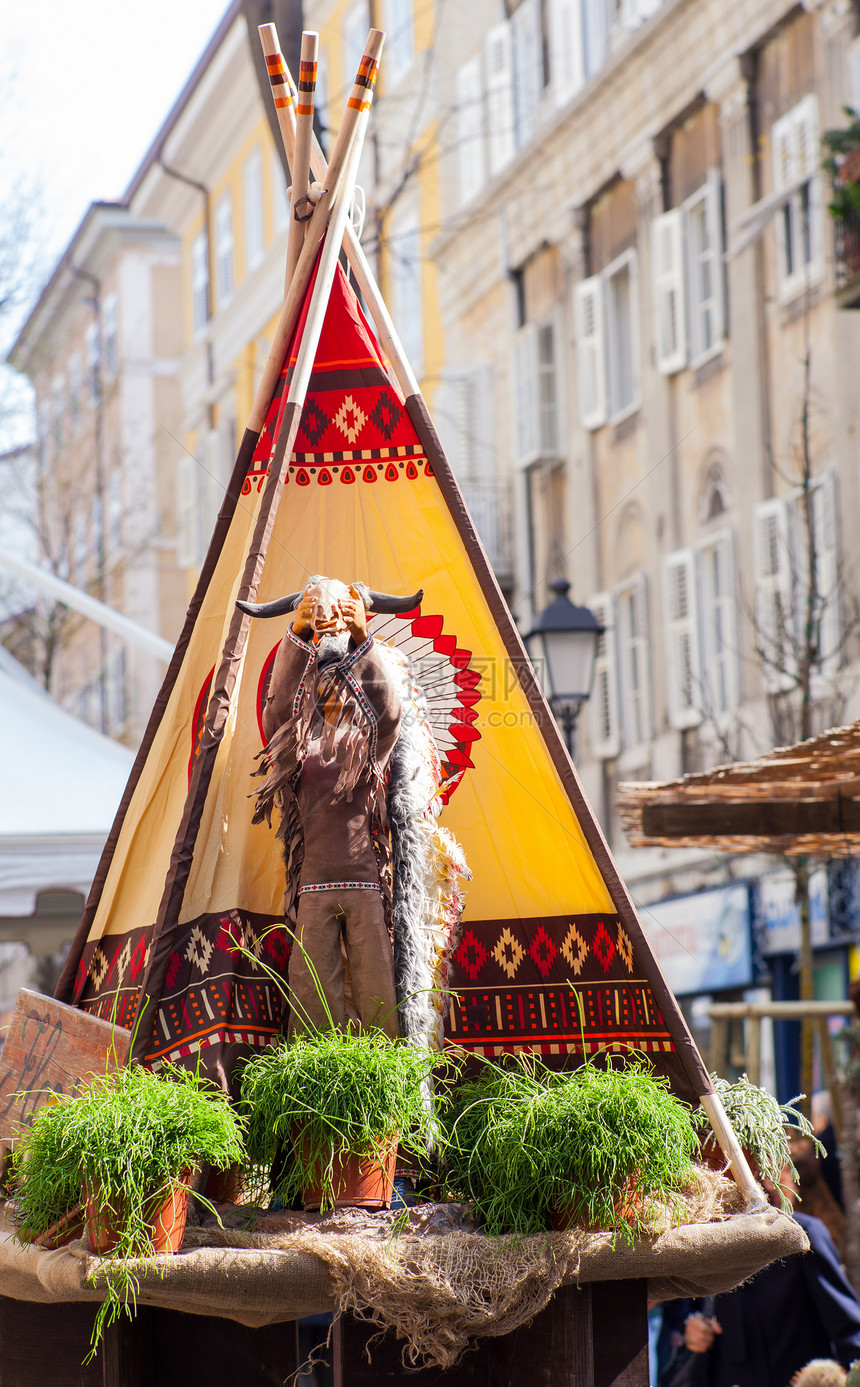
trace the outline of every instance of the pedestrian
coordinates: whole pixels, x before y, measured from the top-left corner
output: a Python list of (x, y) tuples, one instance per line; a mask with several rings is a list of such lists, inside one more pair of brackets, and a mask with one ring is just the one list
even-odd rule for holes
[[(841, 1266), (833, 1242), (822, 1221), (807, 1215), (794, 1213), (809, 1238), (811, 1251), (771, 1264), (745, 1285), (706, 1301), (685, 1320), (684, 1340), (660, 1379), (660, 1387), (786, 1387), (795, 1375), (814, 1358), (833, 1358), (846, 1369), (860, 1354), (860, 1304)], [(780, 1184), (785, 1191), (793, 1188), (786, 1169)], [(776, 1203), (774, 1186), (768, 1187), (771, 1200)]]

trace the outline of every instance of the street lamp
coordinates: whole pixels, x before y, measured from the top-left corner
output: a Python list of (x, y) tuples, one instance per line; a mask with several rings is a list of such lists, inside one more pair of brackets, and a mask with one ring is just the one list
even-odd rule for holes
[(543, 689), (552, 710), (561, 725), (568, 750), (573, 757), (576, 720), (582, 705), (590, 697), (598, 639), (606, 631), (588, 607), (576, 606), (569, 598), (570, 582), (559, 577), (548, 584), (555, 597), (537, 617), (533, 628), (525, 637), (529, 655), (542, 681)]

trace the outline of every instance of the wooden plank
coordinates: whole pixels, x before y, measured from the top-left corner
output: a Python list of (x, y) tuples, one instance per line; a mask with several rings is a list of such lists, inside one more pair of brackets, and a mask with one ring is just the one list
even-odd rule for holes
[(562, 1286), (548, 1306), (530, 1323), (501, 1338), (484, 1338), (453, 1367), (444, 1373), (436, 1368), (413, 1372), (403, 1366), (401, 1341), (388, 1334), (370, 1347), (370, 1363), (365, 1351), (374, 1328), (347, 1315), (336, 1323), (333, 1336), (335, 1387), (438, 1387), (443, 1381), (446, 1387), (648, 1387), (646, 1285), (645, 1281), (597, 1283), (580, 1288)]
[(594, 1367), (594, 1387), (649, 1387), (647, 1303), (647, 1283), (643, 1280), (592, 1282), (592, 1336)]
[(152, 1359), (154, 1367), (154, 1387), (193, 1387), (197, 1383), (212, 1387), (281, 1387), (292, 1379), (298, 1365), (296, 1321), (290, 1321), (252, 1329), (231, 1320), (188, 1314), (159, 1307), (152, 1312)]
[(81, 1082), (94, 1075), (110, 1072), (126, 1063), (131, 1037), (130, 1032), (58, 1001), (27, 989), (21, 989), (0, 1059), (0, 1156), (20, 1132), (30, 1125), (36, 1111), (57, 1094), (71, 1094)]
[(0, 1297), (0, 1387), (103, 1387), (103, 1367), (99, 1359), (84, 1368), (82, 1361), (89, 1350), (89, 1342), (96, 1310), (96, 1305), (83, 1303), (55, 1303), (50, 1305), (26, 1302)]
[(156, 1377), (154, 1370), (152, 1332), (153, 1309), (139, 1304), (133, 1320), (123, 1316), (105, 1331), (96, 1361), (102, 1364), (102, 1387), (165, 1387), (165, 1379)]

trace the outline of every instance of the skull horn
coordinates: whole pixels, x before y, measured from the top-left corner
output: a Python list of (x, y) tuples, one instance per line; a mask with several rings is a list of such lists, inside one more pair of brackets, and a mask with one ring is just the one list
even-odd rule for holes
[(294, 611), (297, 600), (301, 595), (301, 590), (262, 604), (257, 604), (237, 599), (236, 605), (241, 611), (252, 616), (265, 618), (281, 616)]
[(411, 611), (420, 605), (424, 595), (424, 589), (419, 589), (414, 595), (401, 597), (368, 589), (369, 599), (368, 612), (374, 614), (403, 614)]

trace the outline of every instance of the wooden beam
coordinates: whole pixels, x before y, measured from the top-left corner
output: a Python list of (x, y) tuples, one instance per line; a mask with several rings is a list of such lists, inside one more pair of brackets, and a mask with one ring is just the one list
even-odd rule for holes
[(685, 839), (716, 836), (762, 838), (832, 834), (841, 835), (860, 832), (860, 800), (842, 798), (794, 800), (751, 798), (728, 801), (717, 799), (707, 802), (691, 802), (680, 796), (671, 802), (643, 803), (641, 810), (642, 833), (645, 837)]

